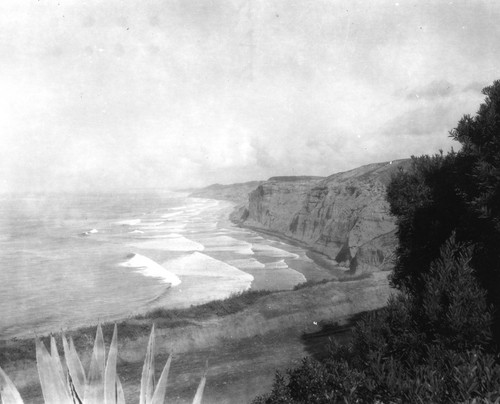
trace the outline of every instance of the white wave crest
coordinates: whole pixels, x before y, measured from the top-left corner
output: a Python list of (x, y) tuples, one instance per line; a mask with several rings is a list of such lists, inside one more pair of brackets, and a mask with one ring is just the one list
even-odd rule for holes
[(199, 243), (182, 236), (174, 237), (157, 238), (150, 240), (142, 242), (134, 243), (129, 244), (130, 246), (143, 249), (150, 249), (168, 251), (200, 251), (204, 250), (204, 246)]
[(243, 281), (250, 282), (254, 279), (253, 276), (233, 266), (199, 252), (195, 252), (189, 255), (174, 259), (163, 264), (163, 265), (168, 266), (174, 272), (179, 275), (186, 276), (208, 277), (213, 278), (236, 278)]
[(177, 216), (183, 213), (183, 211), (181, 210), (177, 210), (179, 211), (163, 214), (161, 217), (166, 219)]
[(139, 225), (144, 228), (151, 227), (156, 227), (164, 223), (163, 221), (159, 222), (143, 222)]
[(130, 226), (139, 224), (141, 221), (141, 219), (127, 219), (129, 220), (125, 220), (117, 222), (116, 223), (116, 224), (125, 225), (130, 225)]
[(223, 235), (224, 236), (218, 236), (205, 239), (201, 242), (205, 245), (207, 251), (227, 251), (236, 253), (244, 255), (253, 255), (254, 253), (252, 250), (252, 244), (248, 243), (249, 242), (239, 240), (232, 237), (227, 236)]
[(281, 260), (276, 262), (266, 263), (265, 266), (266, 269), (285, 269), (289, 268), (287, 264), (285, 263), (284, 259)]
[(139, 273), (145, 276), (159, 278), (165, 283), (169, 283), (172, 286), (177, 286), (182, 282), (177, 275), (169, 271), (159, 264), (149, 258), (139, 254), (132, 254), (127, 261), (118, 265), (125, 267), (135, 268), (137, 273)]
[(246, 259), (241, 259), (231, 260), (227, 262), (229, 264), (243, 270), (248, 269), (262, 269), (266, 268), (266, 265), (260, 262), (254, 258), (250, 258)]
[(252, 249), (255, 253), (269, 257), (278, 258), (295, 258), (295, 259), (299, 258), (299, 255), (286, 251), (282, 249), (270, 246), (269, 245), (255, 244)]
[(89, 235), (98, 233), (98, 230), (96, 229), (91, 229), (91, 230), (81, 233), (81, 235), (85, 236), (89, 236)]

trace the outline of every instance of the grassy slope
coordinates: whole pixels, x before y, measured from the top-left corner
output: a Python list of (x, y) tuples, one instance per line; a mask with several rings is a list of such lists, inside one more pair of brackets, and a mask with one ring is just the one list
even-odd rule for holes
[[(345, 322), (353, 314), (383, 306), (390, 292), (386, 278), (387, 273), (378, 273), (368, 278), (350, 281), (321, 283), (290, 291), (270, 293), (262, 292), (252, 292), (220, 302), (215, 302), (185, 310), (158, 311), (119, 323), (119, 355), (118, 372), (123, 381), (128, 403), (137, 401), (140, 377), (148, 336), (152, 322), (157, 324), (157, 370), (165, 363), (167, 352), (174, 352), (168, 395), (173, 402), (190, 402), (193, 395), (207, 359), (209, 360), (209, 371), (204, 403), (220, 403), (245, 402), (270, 388), (275, 370), (292, 366), (308, 353), (314, 352), (314, 345), (324, 341), (328, 333), (316, 334), (317, 338), (303, 339), (304, 334), (320, 331), (322, 322)], [(0, 359), (2, 366), (16, 383), (27, 403), (42, 402), (34, 358), (34, 344), (31, 339), (6, 342), (0, 349)], [(90, 350), (95, 331), (94, 327), (69, 332), (74, 338), (79, 352), (83, 352), (84, 363), (88, 364)], [(113, 327), (107, 324), (104, 328), (105, 341), (109, 344)]]

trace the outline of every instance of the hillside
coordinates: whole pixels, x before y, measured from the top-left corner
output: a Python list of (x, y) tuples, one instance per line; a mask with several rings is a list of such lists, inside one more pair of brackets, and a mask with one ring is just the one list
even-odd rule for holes
[(261, 181), (253, 181), (249, 182), (226, 185), (215, 184), (191, 192), (189, 196), (193, 197), (208, 198), (210, 199), (227, 200), (237, 203), (237, 204), (246, 203), (248, 199), (248, 194), (260, 185)]

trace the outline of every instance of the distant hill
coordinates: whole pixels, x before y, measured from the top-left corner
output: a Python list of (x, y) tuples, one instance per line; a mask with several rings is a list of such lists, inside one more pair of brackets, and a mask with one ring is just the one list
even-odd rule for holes
[(248, 194), (259, 186), (263, 181), (252, 181), (250, 182), (240, 183), (224, 185), (220, 184), (213, 184), (204, 188), (198, 189), (190, 193), (189, 197), (195, 197), (222, 200), (228, 200), (240, 204), (248, 203)]
[(325, 178), (326, 177), (316, 176), (275, 176), (269, 178), (268, 181), (275, 181), (292, 182), (301, 181), (316, 180)]

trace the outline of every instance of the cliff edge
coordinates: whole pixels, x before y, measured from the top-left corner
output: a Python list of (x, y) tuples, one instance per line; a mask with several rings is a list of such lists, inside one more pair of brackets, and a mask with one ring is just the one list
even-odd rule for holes
[(386, 200), (386, 188), (393, 174), (409, 165), (409, 159), (367, 165), (349, 171), (335, 174), (325, 178), (313, 177), (273, 177), (257, 186), (249, 195), (248, 205), (237, 207), (231, 216), (232, 220), (244, 226), (274, 232), (305, 244), (307, 247), (357, 274), (392, 269), (394, 251), (397, 244), (395, 218), (390, 215), (388, 202)]

